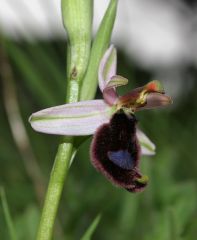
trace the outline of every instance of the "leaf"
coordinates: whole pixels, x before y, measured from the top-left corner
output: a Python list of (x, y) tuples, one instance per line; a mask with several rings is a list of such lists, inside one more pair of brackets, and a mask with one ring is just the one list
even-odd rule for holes
[(3, 209), (5, 218), (9, 233), (10, 237), (11, 240), (15, 240), (17, 239), (14, 226), (10, 213), (9, 207), (7, 201), (4, 189), (3, 187), (0, 187), (0, 194), (2, 203), (2, 207)]
[(98, 79), (98, 70), (100, 61), (110, 42), (112, 32), (116, 14), (117, 6), (117, 0), (111, 0), (98, 30), (92, 46), (90, 58), (88, 68), (85, 77), (84, 77), (82, 86), (81, 91), (80, 100), (85, 100), (92, 99), (94, 98), (97, 87)]
[(99, 214), (94, 220), (88, 228), (82, 237), (81, 240), (89, 240), (93, 237), (92, 236), (96, 229), (99, 223), (101, 218), (101, 214)]
[(63, 24), (67, 32), (69, 48), (68, 51), (68, 57), (67, 59), (68, 63), (67, 67), (68, 77), (67, 81), (74, 79), (78, 81), (82, 80), (86, 71), (88, 64), (91, 46), (92, 30), (93, 6), (93, 0), (62, 0), (61, 3), (62, 16)]

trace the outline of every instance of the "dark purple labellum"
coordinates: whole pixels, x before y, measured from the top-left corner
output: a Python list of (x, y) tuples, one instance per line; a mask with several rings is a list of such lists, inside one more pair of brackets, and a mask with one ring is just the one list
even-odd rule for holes
[(138, 181), (142, 177), (138, 170), (138, 166), (140, 155), (140, 147), (136, 135), (136, 128), (137, 120), (133, 114), (129, 115), (122, 112), (119, 112), (114, 114), (110, 121), (110, 123), (102, 125), (97, 131), (94, 136), (91, 147), (91, 161), (95, 168), (108, 178), (111, 182), (132, 192), (141, 191), (148, 184)]

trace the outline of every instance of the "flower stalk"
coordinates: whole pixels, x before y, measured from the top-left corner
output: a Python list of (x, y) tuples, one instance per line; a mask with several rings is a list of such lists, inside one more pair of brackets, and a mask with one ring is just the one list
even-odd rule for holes
[[(93, 5), (92, 0), (62, 0), (62, 13), (63, 23), (67, 31), (68, 37), (67, 69), (67, 82), (66, 103), (77, 102), (79, 97), (80, 83), (82, 80), (88, 64), (90, 50), (91, 40), (92, 18)], [(54, 224), (65, 180), (74, 152), (73, 141), (73, 137), (64, 138), (62, 143), (59, 145), (54, 164), (51, 174), (47, 191), (42, 212), (40, 223), (37, 234), (37, 240), (48, 240), (52, 238)]]
[(67, 175), (73, 148), (72, 139), (69, 144), (69, 142), (65, 142), (59, 145), (54, 164), (51, 174), (47, 191), (43, 208), (39, 227), (37, 235), (37, 240), (48, 240), (52, 238), (54, 224), (60, 200), (65, 179)]

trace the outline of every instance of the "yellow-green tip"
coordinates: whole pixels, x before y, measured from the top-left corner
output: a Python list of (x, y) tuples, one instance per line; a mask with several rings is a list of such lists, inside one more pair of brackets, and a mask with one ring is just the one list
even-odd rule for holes
[(142, 178), (138, 178), (135, 180), (139, 183), (146, 184), (147, 183), (149, 179), (147, 175), (143, 175), (143, 176), (140, 177)]

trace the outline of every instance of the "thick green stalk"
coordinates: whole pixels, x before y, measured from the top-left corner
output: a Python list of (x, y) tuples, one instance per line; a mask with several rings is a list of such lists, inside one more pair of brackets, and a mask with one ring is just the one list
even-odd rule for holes
[[(79, 97), (80, 84), (82, 80), (88, 64), (90, 51), (91, 39), (92, 17), (92, 11), (93, 7), (92, 0), (62, 0), (62, 12), (63, 22), (68, 34), (68, 55), (67, 57), (68, 61), (67, 66), (67, 87), (66, 102), (69, 103), (78, 101)], [(52, 238), (53, 229), (56, 216), (66, 176), (67, 176), (68, 170), (72, 160), (72, 157), (76, 149), (74, 148), (73, 143), (74, 139), (70, 137), (71, 138), (64, 138), (63, 142), (59, 145), (54, 164), (51, 174), (48, 187), (41, 218), (39, 227), (37, 235), (37, 240), (48, 240)]]
[(37, 239), (40, 240), (47, 240), (51, 239), (53, 233), (53, 229), (56, 216), (62, 191), (64, 184), (65, 178), (67, 175), (69, 164), (72, 154), (73, 147), (72, 145), (72, 141), (69, 143), (63, 143), (59, 145), (54, 164), (51, 174), (44, 205), (42, 212), (42, 214), (39, 229), (37, 235)]

